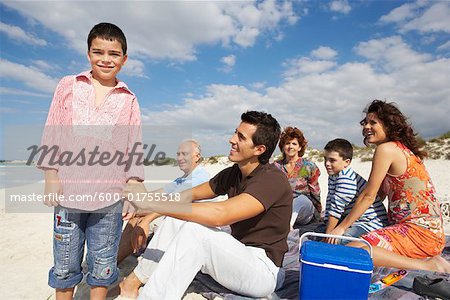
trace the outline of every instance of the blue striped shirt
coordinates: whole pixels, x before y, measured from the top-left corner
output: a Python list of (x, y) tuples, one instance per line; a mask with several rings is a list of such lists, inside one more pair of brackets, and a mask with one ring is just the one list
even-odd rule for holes
[[(351, 168), (347, 167), (336, 175), (330, 175), (328, 181), (328, 193), (326, 201), (325, 220), (327, 223), (329, 214), (341, 221), (347, 216), (353, 207), (355, 202), (362, 190), (364, 190), (367, 181)], [(387, 213), (381, 199), (378, 196), (375, 201), (359, 219), (353, 223), (355, 225), (359, 225), (368, 231), (372, 231), (383, 227), (388, 224)]]

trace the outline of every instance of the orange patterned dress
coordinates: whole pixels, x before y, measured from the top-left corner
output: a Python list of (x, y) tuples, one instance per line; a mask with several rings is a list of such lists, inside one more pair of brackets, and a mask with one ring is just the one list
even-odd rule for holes
[(404, 174), (398, 176), (394, 176), (387, 174), (382, 185), (382, 190), (387, 194), (389, 201), (388, 216), (391, 225), (387, 227), (371, 232), (361, 237), (366, 240), (372, 245), (384, 248), (405, 256), (415, 258), (424, 258), (439, 255), (443, 250), (445, 243), (445, 239), (442, 216), (439, 203), (435, 196), (435, 190), (428, 173), (422, 161), (400, 142), (396, 142), (397, 146), (402, 150), (407, 159), (407, 168)]

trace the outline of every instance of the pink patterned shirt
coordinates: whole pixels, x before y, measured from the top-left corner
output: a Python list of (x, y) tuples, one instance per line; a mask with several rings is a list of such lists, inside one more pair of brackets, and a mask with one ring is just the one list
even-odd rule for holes
[(133, 155), (133, 163), (127, 166), (130, 152), (135, 148), (135, 152), (142, 152), (141, 142), (140, 111), (136, 96), (128, 88), (124, 82), (120, 81), (115, 86), (106, 96), (103, 103), (98, 108), (95, 104), (95, 93), (90, 70), (74, 76), (66, 76), (58, 83), (50, 108), (41, 144), (51, 147), (55, 144), (58, 148), (53, 157), (49, 154), (44, 156), (38, 163), (38, 167), (56, 169), (62, 185), (64, 200), (59, 203), (65, 207), (92, 211), (112, 205), (121, 198), (121, 193), (126, 182), (131, 178), (137, 178), (143, 181), (144, 175), (143, 165), (136, 164), (136, 157)]

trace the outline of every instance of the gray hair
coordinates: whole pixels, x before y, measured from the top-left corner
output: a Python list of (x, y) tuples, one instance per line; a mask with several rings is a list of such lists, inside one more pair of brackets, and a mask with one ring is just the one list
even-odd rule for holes
[(198, 153), (200, 157), (198, 161), (199, 162), (201, 162), (203, 159), (201, 151), (201, 146), (197, 140), (193, 139), (184, 139), (181, 144), (190, 143), (194, 146), (194, 150)]

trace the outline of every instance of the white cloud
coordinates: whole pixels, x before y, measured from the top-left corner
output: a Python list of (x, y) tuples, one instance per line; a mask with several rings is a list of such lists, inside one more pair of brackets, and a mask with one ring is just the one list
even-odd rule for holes
[[(5, 114), (18, 114), (20, 118), (23, 114), (37, 114), (42, 115), (44, 116), (48, 114), (48, 111), (44, 110), (29, 109), (24, 111), (23, 109), (20, 109), (8, 107), (0, 107), (0, 113)], [(28, 104), (26, 105), (33, 104), (28, 101), (14, 101), (17, 103)]]
[(417, 64), (424, 63), (432, 59), (431, 55), (419, 53), (410, 48), (399, 36), (394, 36), (381, 39), (375, 39), (360, 43), (355, 49), (356, 53), (368, 59), (373, 64), (376, 66), (380, 66), (389, 71), (397, 70), (404, 68), (408, 68)]
[(249, 90), (243, 86), (215, 84), (208, 86), (205, 94), (196, 98), (187, 98), (182, 105), (167, 105), (165, 110), (161, 111), (151, 111), (143, 115), (143, 123), (149, 123), (153, 125), (168, 126), (175, 125), (180, 127), (187, 132), (190, 128), (193, 134), (205, 148), (206, 153), (213, 154), (223, 154), (228, 144), (228, 139), (240, 120), (240, 115), (245, 111), (250, 109), (267, 110), (273, 105), (273, 101), (268, 101), (262, 94)]
[(412, 18), (415, 16), (415, 10), (417, 6), (416, 4), (412, 3), (406, 3), (396, 8), (391, 11), (386, 15), (383, 15), (379, 20), (380, 22), (385, 23), (399, 23)]
[(392, 10), (386, 15), (383, 16), (378, 20), (382, 23), (396, 23), (399, 28), (399, 32), (404, 33), (410, 31), (417, 31), (422, 33), (437, 32), (450, 32), (450, 18), (448, 17), (450, 14), (450, 2), (446, 1), (429, 2), (427, 1), (415, 1), (417, 2), (404, 4)]
[(95, 1), (89, 3), (89, 9), (84, 9), (86, 4), (82, 2), (27, 2), (13, 1), (3, 3), (17, 10), (30, 19), (41, 23), (48, 28), (57, 32), (74, 48), (81, 53), (86, 53), (85, 39), (92, 26), (100, 20), (114, 23), (121, 27), (126, 34), (132, 56), (143, 56), (154, 59), (171, 59), (177, 61), (190, 61), (196, 59), (196, 46), (204, 44), (220, 44), (227, 46), (249, 47), (253, 45), (258, 37), (263, 33), (267, 36), (278, 36), (280, 28), (283, 24), (294, 24), (298, 19), (290, 2), (278, 2), (270, 0), (260, 2), (242, 1), (207, 1), (165, 2), (135, 1), (131, 2), (121, 1), (107, 2)]
[(0, 32), (2, 32), (7, 35), (10, 39), (20, 42), (32, 45), (42, 46), (46, 46), (48, 43), (44, 40), (36, 37), (31, 34), (26, 32), (22, 29), (19, 27), (0, 22)]
[(18, 109), (6, 107), (1, 107), (0, 109), (0, 113), (9, 114), (18, 113), (19, 111)]
[(344, 14), (348, 14), (351, 10), (352, 9), (350, 5), (347, 0), (335, 0), (331, 2), (329, 8), (331, 11), (340, 13)]
[(407, 31), (416, 30), (423, 33), (428, 32), (438, 32), (442, 31), (445, 32), (450, 33), (450, 2), (438, 2), (429, 8), (420, 16), (410, 21), (403, 26), (402, 30)]
[(26, 96), (39, 97), (43, 97), (48, 98), (49, 96), (50, 95), (46, 94), (31, 92), (17, 89), (5, 87), (0, 87), (0, 95), (13, 95)]
[(445, 50), (450, 49), (450, 41), (447, 41), (447, 42), (437, 47), (437, 49), (441, 51)]
[[(363, 118), (362, 110), (372, 99), (378, 99), (396, 102), (422, 136), (426, 137), (435, 136), (447, 131), (450, 127), (450, 106), (450, 87), (447, 82), (450, 72), (450, 59), (434, 58), (427, 54), (418, 53), (398, 37), (393, 37), (388, 39), (372, 40), (359, 44), (354, 48), (364, 55), (361, 62), (352, 62), (336, 65), (332, 69), (323, 68), (321, 72), (297, 72), (279, 85), (265, 88), (256, 92), (242, 86), (230, 85), (209, 85), (204, 96), (186, 99), (183, 104), (168, 106), (161, 112), (151, 110), (144, 115), (145, 120), (162, 125), (167, 124), (181, 124), (190, 128), (203, 145), (206, 152), (210, 154), (226, 153), (228, 146), (227, 140), (239, 122), (240, 114), (249, 109), (263, 110), (269, 112), (276, 117), (282, 126), (293, 125), (302, 129), (313, 147), (322, 148), (328, 140), (338, 137), (346, 138), (361, 146), (362, 140), (359, 122)], [(284, 62), (286, 69), (297, 68), (298, 61), (306, 61), (313, 64), (317, 61), (304, 57)], [(406, 56), (405, 60), (398, 65), (396, 61), (399, 57)], [(372, 47), (376, 48), (374, 52), (369, 51)]]
[(283, 73), (283, 77), (287, 79), (291, 79), (299, 76), (311, 74), (318, 74), (324, 72), (333, 68), (336, 64), (335, 62), (326, 60), (314, 60), (310, 58), (306, 57), (299, 57), (301, 58), (287, 60), (284, 65), (288, 69)]
[(222, 71), (226, 73), (231, 72), (236, 62), (236, 58), (235, 55), (230, 55), (221, 58), (221, 62), (225, 65), (221, 68), (220, 67), (220, 71)]
[(250, 87), (253, 89), (258, 90), (265, 88), (265, 87), (267, 83), (265, 82), (255, 82), (251, 84), (250, 83)]
[(333, 49), (329, 47), (323, 46), (320, 47), (312, 51), (311, 52), (311, 56), (318, 59), (323, 59), (327, 60), (332, 59), (336, 57), (338, 53)]
[(8, 61), (9, 60), (0, 59), (0, 78), (5, 78), (8, 80), (16, 80), (22, 82), (27, 86), (39, 91), (50, 93), (53, 93), (55, 88), (57, 84), (57, 80), (35, 69), (23, 65)]
[(34, 66), (37, 70), (45, 71), (57, 69), (59, 68), (55, 65), (50, 64), (42, 60), (33, 60), (32, 62)]
[(142, 61), (135, 59), (131, 59), (129, 58), (126, 63), (122, 69), (123, 74), (125, 74), (129, 76), (140, 77), (148, 78), (145, 74), (145, 65)]

